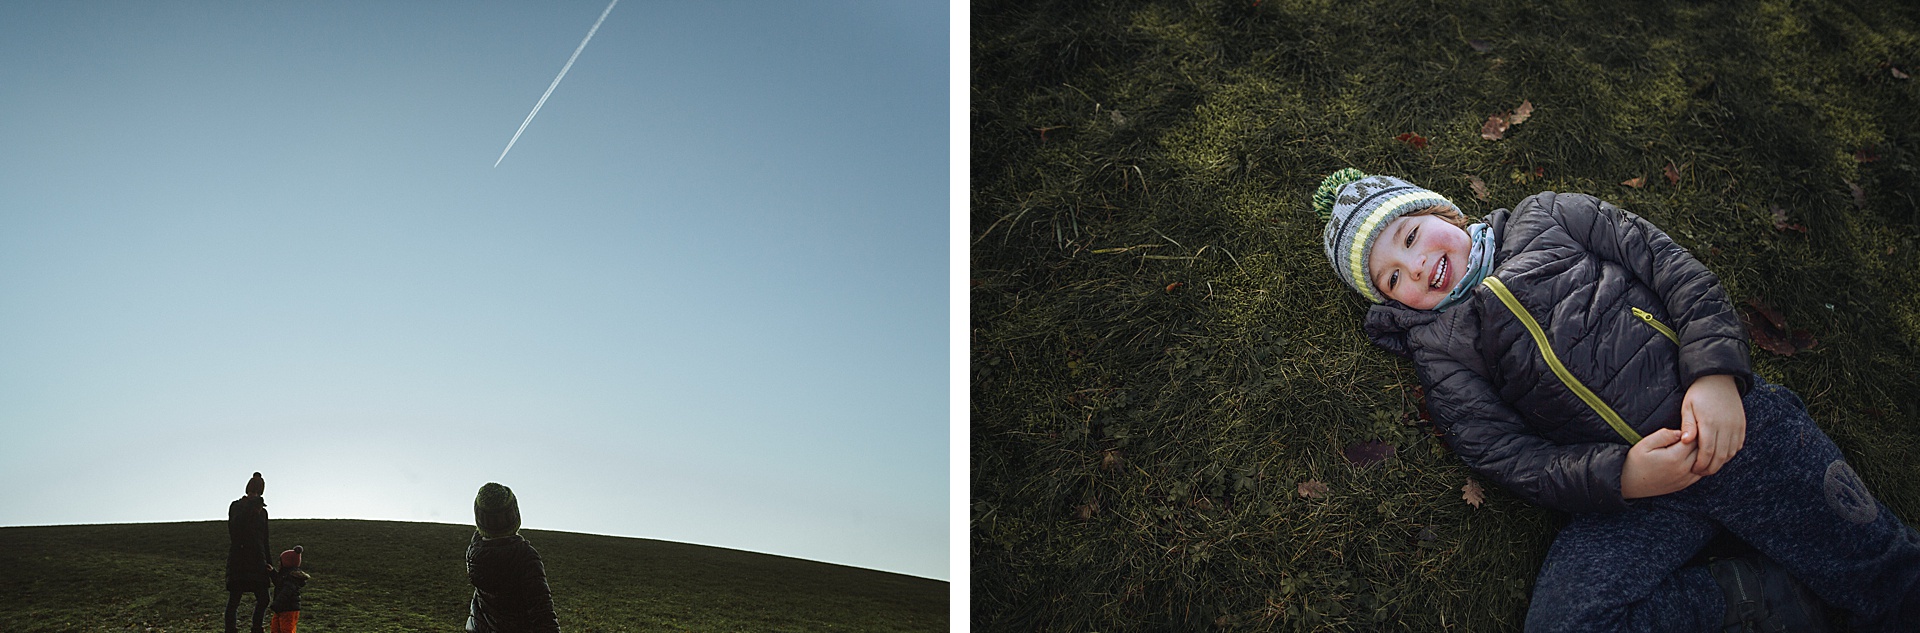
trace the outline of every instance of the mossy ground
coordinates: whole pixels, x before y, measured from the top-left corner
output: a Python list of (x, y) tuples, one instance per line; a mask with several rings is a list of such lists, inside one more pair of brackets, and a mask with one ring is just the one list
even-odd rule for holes
[[(1358, 326), (1367, 305), (1329, 273), (1308, 199), (1321, 177), (1344, 166), (1401, 176), (1441, 192), (1478, 216), (1542, 190), (1592, 193), (1654, 221), (1719, 275), (1735, 301), (1761, 300), (1819, 343), (1790, 357), (1755, 349), (1755, 369), (1798, 392), (1877, 495), (1910, 523), (1920, 522), (1920, 425), (1920, 258), (1920, 87), (1897, 74), (1920, 71), (1920, 10), (1895, 0), (1670, 2), (1120, 0), (1115, 2), (973, 2), (971, 9), (970, 385), (972, 613), (975, 630), (1518, 630), (1536, 570), (1560, 518), (1492, 487), (1479, 509), (1460, 499), (1469, 471), (1415, 420), (1412, 368), (1366, 341)], [(1357, 470), (1340, 456), (1345, 445), (1378, 438), (1397, 445), (1396, 458)], [(1479, 137), (1483, 122), (1530, 100), (1536, 111), (1497, 142)], [(1301, 498), (1295, 486), (1310, 479), (1330, 485), (1326, 498)], [(1775, 207), (1806, 232), (1775, 228)], [(1406, 132), (1431, 140), (1423, 149), (1395, 138)], [(1471, 176), (1486, 183), (1486, 201), (1470, 191)]]
[[(563, 631), (943, 631), (948, 625), (948, 582), (736, 550), (643, 539), (528, 530), (522, 532), (541, 554)], [(0, 630), (27, 633), (43, 631), (164, 632), (220, 631), (226, 598), (223, 579), (227, 542), (225, 522), (0, 528)], [(463, 630), (472, 589), (465, 576), (464, 553), (473, 528), (459, 525), (351, 520), (274, 520), (270, 527), (275, 552), (304, 544), (306, 568), (315, 576), (302, 593), (301, 632), (350, 631), (360, 633)], [(242, 620), (250, 619), (251, 596), (242, 600)]]

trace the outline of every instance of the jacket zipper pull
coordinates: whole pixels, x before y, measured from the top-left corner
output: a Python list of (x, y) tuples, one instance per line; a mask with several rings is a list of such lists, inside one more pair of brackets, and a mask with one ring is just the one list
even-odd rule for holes
[(1637, 307), (1631, 307), (1631, 311), (1634, 315), (1653, 327), (1672, 341), (1677, 345), (1678, 343), (1677, 335), (1669, 328), (1653, 317), (1649, 312)]

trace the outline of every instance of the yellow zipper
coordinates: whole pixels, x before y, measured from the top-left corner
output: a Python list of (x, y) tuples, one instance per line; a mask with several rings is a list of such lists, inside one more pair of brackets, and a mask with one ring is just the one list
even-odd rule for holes
[(1677, 345), (1678, 341), (1676, 333), (1668, 327), (1660, 322), (1648, 312), (1638, 307), (1632, 307), (1631, 310), (1634, 315), (1653, 327), (1672, 341)]
[[(1543, 329), (1510, 292), (1504, 284), (1490, 274), (1481, 283), (1493, 290), (1498, 297), (1516, 316), (1532, 337), (1545, 361), (1558, 378), (1578, 397), (1587, 404), (1630, 445), (1637, 444), (1642, 437), (1621, 419), (1619, 415), (1594, 393), (1578, 381), (1557, 357), (1553, 351)], [(1655, 325), (1666, 332), (1664, 325)], [(1649, 314), (1648, 321), (1653, 323)], [(1636, 314), (1641, 313), (1636, 307)]]

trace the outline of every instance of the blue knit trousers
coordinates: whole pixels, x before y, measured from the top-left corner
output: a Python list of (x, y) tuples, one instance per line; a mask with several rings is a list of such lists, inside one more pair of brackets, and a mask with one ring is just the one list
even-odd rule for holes
[(1629, 510), (1608, 514), (1576, 514), (1555, 539), (1538, 576), (1526, 622), (1526, 631), (1718, 631), (1726, 609), (1721, 589), (1703, 565), (1684, 566), (1722, 527), (1783, 566), (1828, 604), (1847, 613), (1849, 625), (1856, 631), (1920, 631), (1920, 535), (1872, 497), (1835, 445), (1813, 424), (1800, 399), (1786, 388), (1756, 378), (1744, 400), (1748, 431), (1742, 450), (1719, 471), (1676, 493), (1629, 501)]

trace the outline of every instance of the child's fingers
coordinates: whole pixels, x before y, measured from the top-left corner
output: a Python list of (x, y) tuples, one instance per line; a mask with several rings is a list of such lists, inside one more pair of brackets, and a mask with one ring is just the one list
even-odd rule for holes
[(1698, 438), (1697, 445), (1700, 449), (1692, 468), (1694, 474), (1703, 476), (1711, 473), (1715, 459), (1719, 454), (1718, 442), (1721, 434), (1711, 425), (1705, 424), (1698, 424), (1697, 434)]
[(1653, 433), (1643, 437), (1641, 443), (1648, 451), (1665, 448), (1681, 442), (1681, 432), (1673, 429), (1663, 428)]
[(1682, 412), (1682, 421), (1680, 431), (1680, 437), (1679, 441), (1691, 443), (1696, 439), (1698, 430), (1698, 424), (1690, 401), (1683, 401)]

